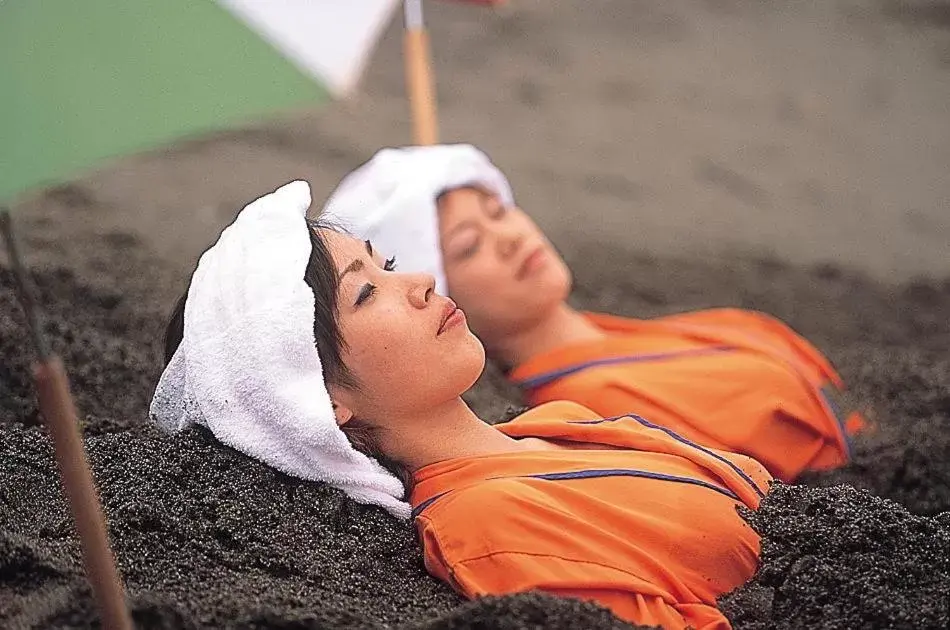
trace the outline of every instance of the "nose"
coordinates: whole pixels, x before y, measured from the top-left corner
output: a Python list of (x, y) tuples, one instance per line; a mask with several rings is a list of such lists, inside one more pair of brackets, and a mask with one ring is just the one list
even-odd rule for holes
[(435, 278), (431, 274), (421, 273), (416, 274), (410, 274), (411, 280), (408, 296), (410, 304), (417, 309), (424, 309), (430, 301), (435, 289)]
[(503, 259), (506, 259), (518, 252), (524, 240), (524, 236), (522, 232), (513, 221), (505, 221), (503, 220), (496, 223), (495, 231), (496, 235), (496, 245), (499, 256)]

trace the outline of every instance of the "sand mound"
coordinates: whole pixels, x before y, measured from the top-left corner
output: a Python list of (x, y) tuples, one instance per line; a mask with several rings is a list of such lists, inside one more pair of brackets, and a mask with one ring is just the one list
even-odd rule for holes
[[(146, 427), (88, 437), (87, 449), (110, 521), (113, 545), (141, 627), (242, 627), (451, 628), (493, 619), (505, 621), (492, 627), (514, 628), (622, 626), (597, 608), (532, 596), (512, 597), (464, 606), (454, 594), (426, 575), (411, 526), (393, 520), (378, 509), (355, 505), (336, 490), (287, 478), (250, 459), (218, 445), (202, 430), (170, 438)], [(14, 425), (4, 427), (4, 442), (0, 450), (0, 474), (5, 482), (0, 532), (0, 621), (24, 627), (86, 627), (95, 617), (80, 571), (79, 551), (56, 475), (49, 441), (37, 428)]]
[[(85, 418), (84, 431), (91, 434), (124, 429), (139, 423), (144, 417), (152, 390), (160, 372), (160, 357), (157, 343), (163, 326), (160, 318), (136, 310), (133, 303), (114, 290), (87, 286), (78, 281), (71, 270), (62, 268), (33, 274), (32, 279), (39, 301), (43, 308), (43, 325), (55, 351), (61, 356), (67, 368), (77, 404)], [(25, 334), (24, 321), (13, 290), (12, 274), (5, 268), (0, 268), (0, 350), (4, 359), (0, 369), (0, 424), (21, 423), (31, 426), (37, 425), (40, 420), (28, 368), (32, 355)]]
[(752, 581), (722, 599), (721, 605), (738, 629), (816, 628), (944, 628), (950, 620), (950, 512), (934, 518), (914, 516), (887, 500), (844, 486), (819, 490), (802, 486), (776, 486), (758, 512), (744, 515), (763, 536), (762, 566)]
[[(86, 445), (110, 521), (114, 547), (140, 627), (552, 628), (625, 627), (601, 608), (532, 594), (466, 603), (426, 575), (412, 529), (375, 509), (356, 505), (332, 489), (293, 480), (218, 444), (200, 429), (167, 437), (143, 422), (158, 370), (162, 306), (84, 273), (51, 268), (33, 273), (55, 349), (65, 358), (85, 424)], [(844, 470), (809, 480), (816, 485), (846, 481), (902, 503), (918, 516), (895, 504), (849, 488), (780, 488), (752, 521), (766, 539), (763, 568), (753, 582), (725, 600), (738, 629), (768, 627), (791, 617), (811, 627), (840, 628), (886, 621), (921, 628), (947, 618), (946, 606), (926, 599), (947, 591), (948, 517), (925, 518), (950, 508), (947, 429), (950, 419), (950, 363), (938, 356), (946, 343), (937, 332), (950, 311), (948, 285), (933, 282), (888, 288), (836, 270), (803, 270), (746, 258), (699, 264), (622, 256), (600, 249), (600, 257), (579, 252), (577, 301), (583, 305), (624, 313), (650, 314), (722, 303), (761, 308), (786, 319), (827, 348), (856, 391), (875, 408), (879, 431), (858, 442), (855, 462)], [(27, 370), (29, 351), (7, 270), (0, 271), (0, 463), (0, 625), (7, 627), (90, 627), (96, 617), (82, 576), (78, 545), (58, 482), (50, 444), (40, 425)], [(484, 414), (497, 420), (520, 401), (491, 370), (467, 397)]]

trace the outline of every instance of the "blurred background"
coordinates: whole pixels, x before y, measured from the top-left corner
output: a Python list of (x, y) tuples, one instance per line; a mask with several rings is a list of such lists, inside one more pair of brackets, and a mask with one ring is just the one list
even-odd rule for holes
[[(803, 265), (829, 262), (897, 282), (919, 275), (941, 278), (950, 272), (950, 2), (938, 0), (663, 0), (511, 0), (499, 7), (431, 0), (425, 3), (439, 109), (441, 142), (469, 141), (485, 149), (512, 180), (518, 201), (562, 247), (604, 243), (649, 255), (693, 258), (745, 252)], [(341, 177), (382, 146), (408, 144), (412, 137), (403, 66), (403, 14), (394, 12), (355, 90), (344, 98), (295, 109), (293, 113), (189, 139), (144, 154), (106, 162), (77, 179), (16, 197), (15, 211), (45, 234), (30, 233), (32, 248), (80, 257), (77, 235), (126, 234), (183, 274), (243, 204), (293, 178), (310, 180), (317, 209)]]

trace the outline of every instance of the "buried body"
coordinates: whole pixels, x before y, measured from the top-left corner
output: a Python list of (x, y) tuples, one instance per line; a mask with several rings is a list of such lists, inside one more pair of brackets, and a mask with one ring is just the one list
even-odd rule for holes
[[(296, 477), (329, 482), (359, 501), (382, 506), (399, 518), (411, 517), (418, 528), (428, 571), (468, 598), (536, 590), (600, 603), (628, 621), (671, 628), (727, 627), (715, 599), (751, 578), (757, 565), (758, 537), (738, 515), (737, 506), (755, 509), (768, 490), (771, 476), (749, 457), (710, 450), (633, 415), (606, 419), (575, 403), (559, 402), (538, 407), (497, 428), (481, 421), (460, 398), (484, 369), (484, 352), (455, 303), (435, 293), (432, 275), (398, 273), (370, 244), (303, 220), (311, 201), (307, 185), (296, 181), (248, 206), (199, 262), (166, 352), (168, 362), (152, 403), (152, 418), (168, 428), (204, 424), (222, 441)], [(480, 512), (491, 515), (491, 522), (472, 518)]]
[[(113, 529), (116, 552), (142, 626), (222, 626), (297, 625), (305, 627), (468, 627), (487, 623), (494, 627), (613, 627), (607, 614), (576, 602), (519, 595), (459, 607), (456, 596), (425, 576), (410, 528), (373, 508), (357, 506), (326, 486), (299, 482), (213, 442), (202, 429), (166, 437), (145, 426), (91, 437), (87, 443)], [(761, 505), (757, 527), (763, 535), (764, 569), (724, 607), (737, 627), (771, 627), (792, 611), (813, 627), (858, 627), (891, 618), (896, 626), (931, 627), (947, 613), (919, 599), (947, 586), (946, 566), (935, 552), (946, 547), (946, 522), (910, 516), (898, 506), (854, 492), (780, 488)], [(3, 531), (0, 612), (11, 625), (84, 626), (93, 618), (82, 588), (77, 550), (55, 478), (48, 444), (39, 429), (22, 427), (22, 419), (4, 417), (2, 455), (5, 507), (0, 516)], [(73, 337), (60, 343), (85, 346), (75, 355), (118, 354), (112, 365), (139, 379), (152, 368), (139, 364), (148, 347), (130, 331)], [(4, 321), (4, 349), (15, 347), (15, 322)], [(929, 575), (925, 584), (905, 569), (913, 564)], [(946, 381), (930, 379), (935, 405)]]

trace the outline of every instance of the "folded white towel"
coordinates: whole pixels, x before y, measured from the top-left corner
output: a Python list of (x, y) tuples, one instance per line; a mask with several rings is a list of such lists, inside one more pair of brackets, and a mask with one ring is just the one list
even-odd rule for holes
[(356, 501), (382, 506), (395, 515), (406, 519), (410, 511), (401, 482), (374, 460), (355, 450), (337, 425), (314, 339), (314, 294), (303, 278), (312, 250), (305, 216), (311, 202), (309, 184), (296, 180), (248, 205), (202, 256), (192, 279), (185, 307), (183, 340), (161, 377), (150, 406), (150, 418), (168, 431), (178, 431), (191, 424), (203, 424), (222, 442), (294, 477), (327, 483), (343, 490)]
[(478, 185), (496, 194), (504, 205), (514, 205), (514, 199), (508, 180), (483, 152), (468, 144), (383, 148), (369, 161), (345, 177), (326, 204), (323, 216), (338, 223), (359, 238), (371, 240), (378, 251), (387, 256), (397, 256), (400, 271), (431, 273), (436, 279), (436, 292), (448, 296), (439, 239), (437, 197), (445, 191), (471, 185)]

